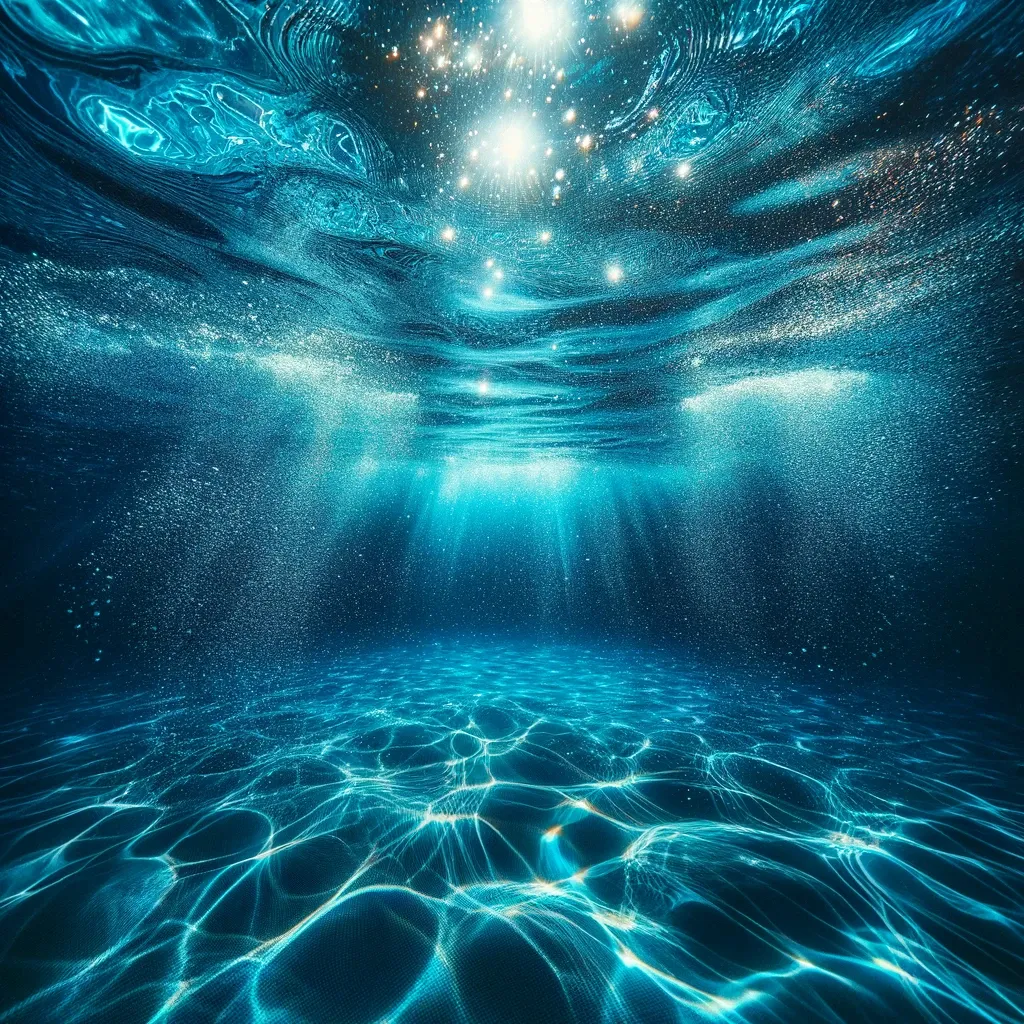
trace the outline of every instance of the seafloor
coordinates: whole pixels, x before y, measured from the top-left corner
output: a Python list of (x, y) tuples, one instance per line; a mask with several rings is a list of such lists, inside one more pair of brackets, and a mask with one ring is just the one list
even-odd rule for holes
[(981, 697), (886, 691), (839, 694), (819, 688), (698, 674), (664, 654), (573, 647), (517, 647), (465, 642), (365, 652), (272, 689), (236, 681), (199, 698), (149, 688), (68, 695), (7, 720), (0, 745), (0, 1020), (320, 1022), (533, 1021), (900, 1021), (1021, 1021), (1020, 965), (1024, 956), (1024, 804), (1016, 772), (1019, 737)]

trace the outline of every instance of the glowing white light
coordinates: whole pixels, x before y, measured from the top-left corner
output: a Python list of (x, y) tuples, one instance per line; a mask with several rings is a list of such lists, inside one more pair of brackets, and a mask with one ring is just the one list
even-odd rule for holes
[(873, 964), (880, 968), (896, 975), (914, 984), (918, 984), (918, 979), (901, 967), (891, 961), (881, 958), (873, 958)]
[(578, 138), (577, 141), (579, 148), (585, 152), (590, 150), (593, 146), (593, 138), (589, 133)]
[(470, 47), (466, 52), (465, 59), (465, 63), (471, 67), (476, 68), (481, 64), (482, 58), (481, 54), (478, 48), (474, 47)]
[(459, 188), (464, 189), (468, 188), (470, 184), (470, 179), (466, 176), (462, 176), (459, 181)]
[(521, 125), (512, 124), (507, 126), (503, 129), (499, 138), (499, 149), (505, 161), (511, 165), (515, 165), (525, 154), (527, 147), (526, 135)]
[(624, 3), (618, 6), (616, 10), (616, 15), (621, 24), (628, 29), (634, 28), (639, 24), (643, 17), (643, 10), (638, 6), (632, 4)]
[(556, 0), (520, 0), (516, 13), (517, 33), (525, 42), (538, 47), (548, 45), (557, 40), (567, 25), (566, 9)]
[(545, 457), (520, 462), (510, 462), (452, 458), (448, 460), (442, 476), (440, 496), (448, 500), (455, 500), (460, 494), (484, 491), (520, 493), (527, 489), (545, 492), (557, 491), (572, 485), (577, 475), (577, 465), (569, 460)]
[(446, 242), (451, 242), (455, 240), (456, 234), (455, 229), (450, 226), (445, 226), (441, 232), (441, 239)]
[(576, 113), (574, 109), (570, 108), (564, 112), (563, 117), (563, 121), (568, 124), (573, 124), (576, 118)]
[(755, 399), (776, 403), (792, 403), (797, 404), (843, 397), (853, 389), (865, 385), (869, 379), (868, 374), (860, 371), (832, 371), (824, 369), (807, 369), (779, 375), (752, 376), (714, 387), (703, 393), (684, 399), (681, 404), (682, 409), (689, 412), (710, 412), (738, 401)]
[(490, 382), (486, 379), (482, 379), (477, 382), (476, 389), (478, 394), (482, 396), (487, 394), (490, 389)]
[(546, 244), (550, 242), (552, 237), (551, 231), (547, 230), (542, 230), (538, 236), (538, 241), (542, 244)]
[(692, 167), (690, 163), (686, 161), (682, 161), (676, 165), (675, 174), (682, 179), (689, 177), (692, 172)]
[(609, 264), (605, 270), (605, 276), (609, 283), (614, 284), (620, 283), (624, 277), (624, 272), (621, 266), (614, 264)]
[(525, 173), (534, 153), (535, 145), (530, 122), (526, 120), (501, 120), (488, 138), (484, 140), (482, 148), (491, 154), (491, 161), (494, 167), (503, 169), (510, 174), (516, 172)]

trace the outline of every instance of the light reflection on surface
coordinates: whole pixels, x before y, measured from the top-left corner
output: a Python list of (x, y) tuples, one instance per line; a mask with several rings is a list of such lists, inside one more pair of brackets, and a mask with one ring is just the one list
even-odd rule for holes
[(924, 707), (893, 694), (881, 700), (780, 684), (695, 676), (663, 656), (572, 647), (520, 648), (465, 643), (383, 650), (265, 690), (258, 685), (200, 698), (93, 696), (43, 706), (4, 727), (0, 806), (5, 836), (0, 868), (3, 1020), (608, 1020), (1016, 1021), (1022, 1012), (1022, 808), (1013, 786), (1012, 730), (977, 705)]

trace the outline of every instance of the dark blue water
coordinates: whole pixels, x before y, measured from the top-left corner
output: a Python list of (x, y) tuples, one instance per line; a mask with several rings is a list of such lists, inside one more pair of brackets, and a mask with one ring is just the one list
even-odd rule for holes
[(1024, 824), (1020, 791), (1024, 533), (1021, 516), (1024, 13), (1007, 0), (613, 3), (549, 0), (410, 5), (297, 0), (0, 0), (0, 476), (5, 534), (0, 575), (0, 1021), (486, 1022), (490, 1021), (1015, 1022), (1024, 1018)]

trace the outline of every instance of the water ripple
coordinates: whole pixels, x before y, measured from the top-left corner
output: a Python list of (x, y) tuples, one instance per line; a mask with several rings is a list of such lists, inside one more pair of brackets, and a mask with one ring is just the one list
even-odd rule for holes
[(1022, 1013), (1024, 809), (1013, 785), (1012, 729), (974, 704), (934, 709), (897, 694), (827, 696), (812, 688), (694, 675), (661, 656), (570, 648), (513, 648), (465, 643), (370, 653), (265, 693), (259, 685), (198, 699), (85, 695), (11, 721), (2, 732), (0, 910), (4, 928), (2, 1020), (427, 1020), (787, 1020), (1017, 1021)]

